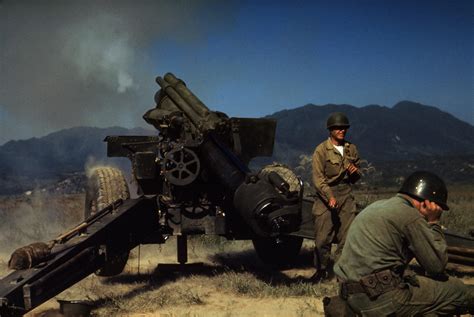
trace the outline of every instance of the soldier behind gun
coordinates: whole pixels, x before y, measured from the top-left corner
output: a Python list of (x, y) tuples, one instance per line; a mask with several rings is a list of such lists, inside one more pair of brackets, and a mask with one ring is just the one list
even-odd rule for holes
[(347, 231), (355, 216), (356, 207), (352, 193), (352, 186), (360, 177), (358, 166), (360, 160), (356, 146), (344, 139), (350, 126), (348, 118), (345, 114), (338, 112), (330, 115), (327, 121), (327, 128), (329, 132), (329, 138), (317, 146), (312, 158), (313, 180), (317, 193), (312, 212), (315, 216), (315, 237), (314, 260), (316, 272), (310, 279), (315, 283), (329, 278), (331, 246), (334, 241), (339, 243), (335, 256), (336, 261), (342, 249)]
[[(406, 179), (397, 195), (389, 199), (378, 201), (368, 206), (356, 217), (349, 230), (346, 242), (339, 261), (335, 264), (334, 271), (339, 276), (341, 296), (359, 316), (409, 316), (431, 314), (450, 314), (474, 312), (474, 286), (463, 284), (460, 280), (443, 275), (447, 262), (447, 246), (439, 221), (443, 209), (448, 211), (447, 200), (447, 189), (443, 180), (432, 173), (419, 171), (412, 174)], [(429, 276), (410, 275), (405, 271), (413, 256)]]

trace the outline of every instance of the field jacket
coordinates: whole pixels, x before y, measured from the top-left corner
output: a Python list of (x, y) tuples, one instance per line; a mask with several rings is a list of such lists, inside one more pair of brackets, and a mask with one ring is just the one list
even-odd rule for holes
[(344, 156), (342, 156), (329, 139), (327, 139), (316, 147), (312, 157), (312, 179), (317, 192), (321, 198), (327, 202), (329, 198), (335, 196), (331, 187), (333, 187), (343, 183), (355, 183), (360, 177), (360, 173), (359, 171), (349, 176), (347, 169), (350, 163), (352, 163), (359, 168), (360, 159), (355, 145), (347, 141), (343, 144), (344, 150)]

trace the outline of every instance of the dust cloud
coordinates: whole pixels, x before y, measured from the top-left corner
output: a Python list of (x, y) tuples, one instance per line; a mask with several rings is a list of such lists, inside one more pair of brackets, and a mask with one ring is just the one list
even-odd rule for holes
[(33, 191), (26, 195), (16, 196), (0, 197), (0, 213), (2, 221), (0, 223), (0, 276), (6, 268), (6, 264), (12, 252), (16, 249), (34, 242), (46, 242), (55, 238), (61, 233), (73, 227), (81, 221), (83, 208), (83, 195), (56, 196), (40, 191)]

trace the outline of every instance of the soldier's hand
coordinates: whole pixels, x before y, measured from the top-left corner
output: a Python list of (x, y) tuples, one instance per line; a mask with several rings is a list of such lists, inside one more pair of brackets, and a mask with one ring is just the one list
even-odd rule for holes
[(330, 197), (329, 201), (328, 202), (328, 206), (331, 208), (336, 208), (337, 206), (337, 202), (335, 198), (334, 197)]
[(440, 218), (442, 213), (442, 208), (435, 203), (427, 200), (423, 201), (425, 202), (421, 202), (419, 210), (420, 212), (425, 218), (428, 222), (429, 223), (437, 222)]
[(347, 166), (347, 170), (349, 173), (351, 175), (356, 172), (358, 171), (357, 165), (356, 167), (353, 163), (350, 163), (348, 167)]

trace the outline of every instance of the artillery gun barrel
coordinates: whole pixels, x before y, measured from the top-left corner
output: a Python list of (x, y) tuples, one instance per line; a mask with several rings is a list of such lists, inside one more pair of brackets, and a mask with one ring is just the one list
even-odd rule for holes
[(197, 128), (198, 128), (200, 121), (200, 117), (198, 113), (183, 99), (173, 86), (161, 77), (156, 77), (156, 81), (160, 86), (173, 101), (178, 108), (190, 119), (192, 124)]
[(246, 176), (250, 171), (234, 154), (225, 147), (215, 138), (211, 135), (201, 146), (203, 161), (207, 164), (212, 167), (211, 171), (218, 180), (226, 189), (228, 193), (234, 194), (236, 190), (244, 181)]
[(222, 118), (212, 111), (195, 95), (188, 89), (182, 80), (176, 77), (172, 73), (168, 73), (163, 77), (157, 77), (156, 80), (160, 86), (168, 95), (175, 104), (191, 121), (195, 128), (202, 132), (207, 131), (214, 130), (217, 124), (222, 121)]
[(180, 95), (193, 109), (196, 112), (202, 117), (206, 117), (211, 113), (209, 109), (204, 105), (205, 104), (187, 88), (182, 80), (177, 78), (171, 73), (167, 73), (164, 77), (165, 80), (173, 86)]

